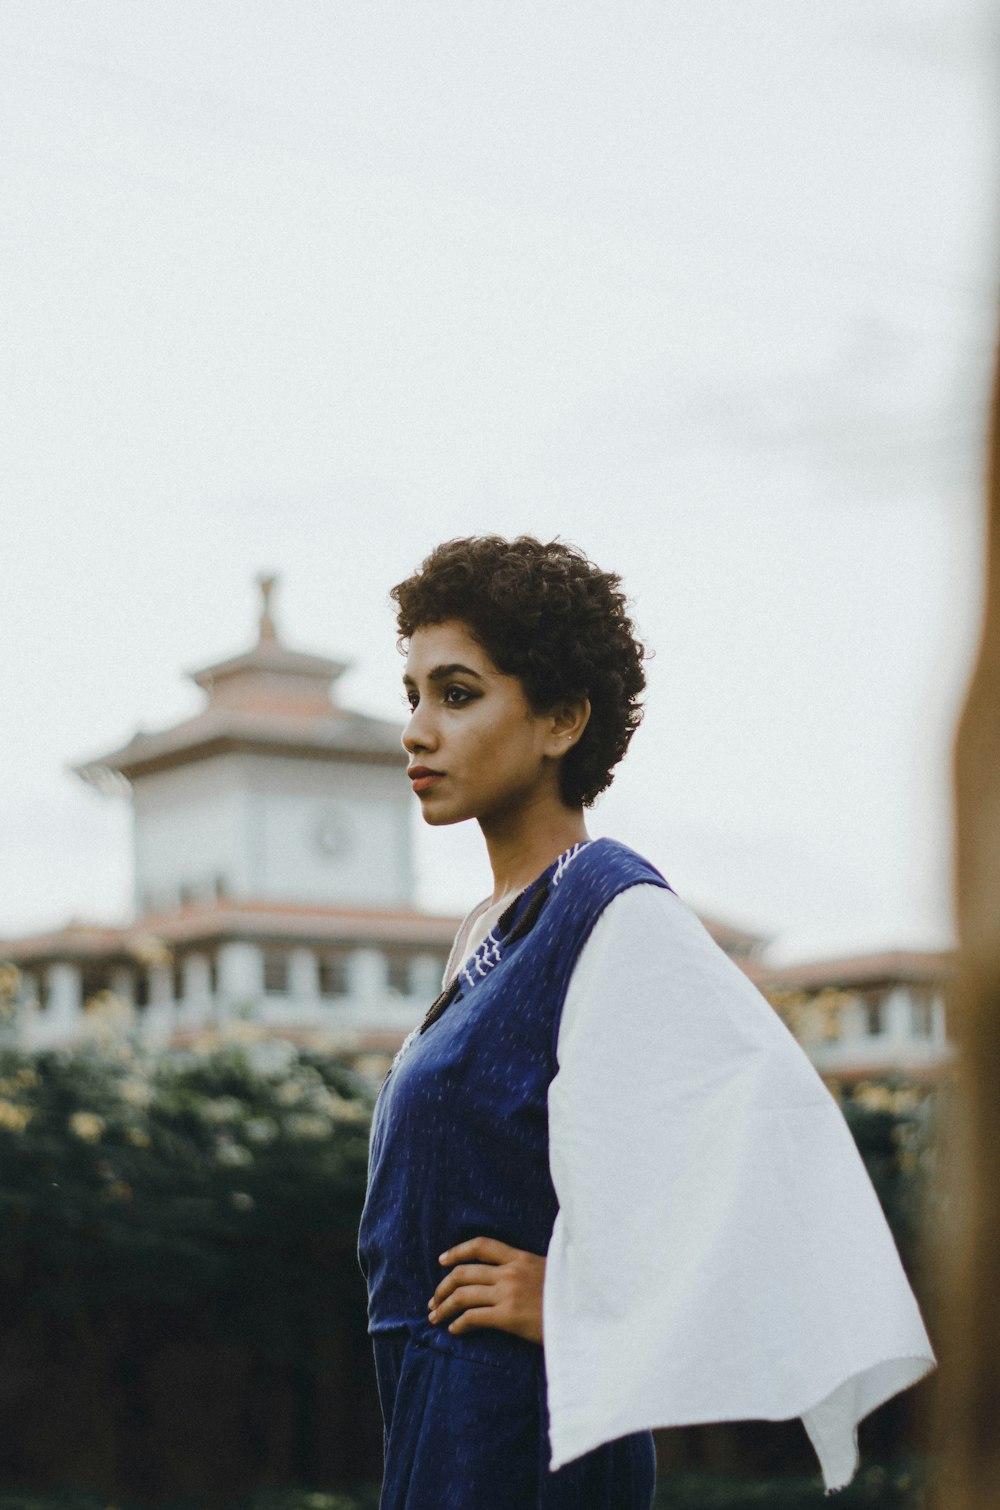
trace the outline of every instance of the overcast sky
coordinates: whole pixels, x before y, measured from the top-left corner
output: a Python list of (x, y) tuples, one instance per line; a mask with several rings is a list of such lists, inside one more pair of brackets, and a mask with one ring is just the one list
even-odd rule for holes
[[(279, 572), (274, 613), (288, 643), (354, 662), (339, 690), (355, 707), (403, 719), (389, 590), (440, 538), (480, 531), (562, 536), (622, 575), (652, 659), (645, 722), (591, 826), (642, 849), (694, 907), (773, 937), (772, 959), (952, 942), (949, 749), (975, 646), (982, 591), (982, 451), (988, 378), (997, 323), (998, 18), (986, 0), (762, 0), (557, 5), (517, 0), (134, 3), (6, 0), (0, 19), (0, 264), (3, 340), (0, 471), (5, 772), (0, 791), (0, 934), (129, 914), (128, 808), (85, 787), (66, 767), (196, 711), (203, 697), (182, 672), (243, 649), (254, 638), (257, 571)], [(491, 886), (476, 831), (419, 831), (422, 903), (462, 912)]]

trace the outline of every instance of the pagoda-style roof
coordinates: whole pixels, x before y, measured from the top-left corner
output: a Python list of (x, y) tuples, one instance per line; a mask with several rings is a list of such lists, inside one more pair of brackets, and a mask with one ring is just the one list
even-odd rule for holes
[(330, 686), (350, 665), (315, 654), (292, 650), (273, 640), (261, 640), (251, 649), (228, 659), (186, 674), (207, 692), (211, 702), (241, 704), (301, 702), (304, 712), (315, 703), (318, 709), (330, 704)]
[(257, 641), (249, 650), (187, 673), (208, 696), (208, 705), (192, 717), (166, 729), (137, 731), (125, 745), (70, 767), (79, 777), (103, 790), (111, 790), (150, 773), (236, 750), (334, 761), (347, 760), (401, 766), (407, 761), (400, 743), (401, 725), (342, 708), (334, 699), (331, 689), (349, 663), (289, 648), (280, 641), (270, 610), (270, 596), (277, 578), (263, 574), (257, 579), (263, 593)]

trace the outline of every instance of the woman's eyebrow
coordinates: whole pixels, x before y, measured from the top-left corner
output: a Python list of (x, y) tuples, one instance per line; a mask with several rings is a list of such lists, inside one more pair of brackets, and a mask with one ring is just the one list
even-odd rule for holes
[[(471, 668), (459, 663), (453, 663), (439, 666), (428, 673), (428, 680), (434, 682), (443, 680), (454, 674), (463, 674), (482, 680), (482, 675)], [(403, 679), (404, 685), (414, 685), (413, 678), (404, 673)]]

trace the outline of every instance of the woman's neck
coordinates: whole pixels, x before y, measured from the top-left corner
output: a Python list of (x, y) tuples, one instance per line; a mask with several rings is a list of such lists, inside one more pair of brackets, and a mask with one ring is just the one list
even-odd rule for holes
[(512, 891), (521, 891), (569, 848), (589, 838), (582, 809), (570, 809), (558, 801), (540, 803), (518, 813), (515, 817), (491, 823), (480, 820), (487, 848), (494, 880), (493, 901), (498, 901)]

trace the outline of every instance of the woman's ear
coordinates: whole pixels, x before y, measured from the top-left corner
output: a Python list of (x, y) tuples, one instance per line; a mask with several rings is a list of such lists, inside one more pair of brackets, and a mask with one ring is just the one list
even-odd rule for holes
[(589, 698), (585, 697), (575, 699), (566, 699), (556, 704), (552, 710), (548, 753), (559, 759), (578, 743), (590, 719), (591, 709)]

